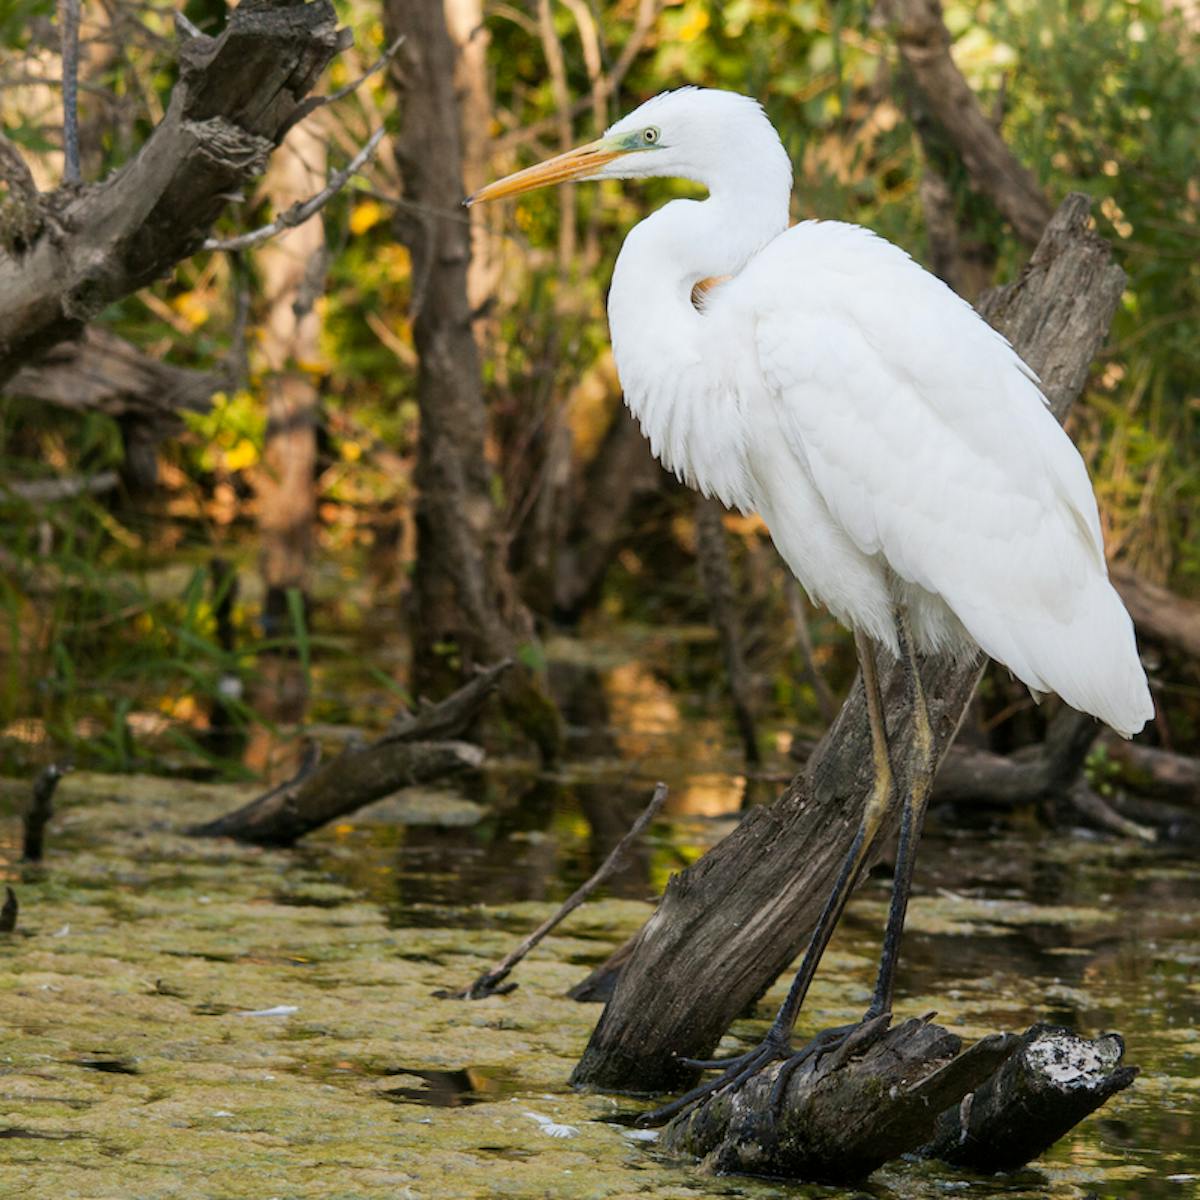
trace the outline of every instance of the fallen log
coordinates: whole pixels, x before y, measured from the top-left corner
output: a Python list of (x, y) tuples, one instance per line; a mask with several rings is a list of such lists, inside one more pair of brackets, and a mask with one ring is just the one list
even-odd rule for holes
[(448, 739), (469, 726), (512, 662), (507, 660), (482, 672), (442, 702), (397, 723), (395, 728), (368, 745), (352, 744), (327, 763), (310, 762), (293, 779), (232, 812), (189, 830), (193, 836), (212, 837), (225, 836), (257, 845), (286, 846), (332, 820), (348, 814), (399, 789), (481, 766), (485, 752), (473, 744), (454, 740), (426, 740), (433, 734)]
[(888, 1031), (868, 1030), (858, 1045), (810, 1062), (793, 1074), (776, 1105), (771, 1094), (780, 1064), (758, 1074), (736, 1093), (721, 1092), (699, 1108), (682, 1113), (663, 1132), (661, 1145), (670, 1152), (701, 1158), (705, 1168), (717, 1173), (748, 1173), (838, 1184), (858, 1183), (887, 1161), (913, 1152), (979, 1171), (1013, 1170), (1031, 1161), (1136, 1077), (1138, 1068), (1122, 1066), (1123, 1041), (1113, 1033), (1090, 1041), (1062, 1028), (1036, 1024), (1023, 1035), (993, 1033), (962, 1052), (960, 1038), (925, 1019), (911, 1019)]
[[(642, 930), (571, 1080), (577, 1085), (613, 1091), (665, 1091), (692, 1084), (697, 1074), (681, 1058), (707, 1058), (730, 1023), (760, 997), (803, 948), (856, 829), (860, 812), (873, 784), (869, 727), (861, 682), (856, 682), (842, 711), (806, 767), (776, 803), (751, 810), (735, 832), (669, 884), (659, 906)], [(1039, 374), (1054, 411), (1061, 419), (1081, 388), (1123, 289), (1125, 275), (1112, 263), (1109, 247), (1087, 228), (1089, 204), (1084, 196), (1072, 196), (1062, 205), (1017, 283), (985, 298), (980, 308)], [(983, 668), (982, 656), (964, 663), (930, 659), (921, 666), (933, 730), (935, 763), (945, 758)], [(910, 770), (910, 698), (897, 664), (883, 662), (879, 675), (898, 779)], [(886, 826), (877, 844), (889, 844)]]
[(788, 1082), (775, 1112), (771, 1095), (781, 1063), (761, 1072), (736, 1092), (722, 1091), (700, 1107), (681, 1114), (663, 1131), (662, 1144), (669, 1152), (702, 1158), (706, 1169), (719, 1173), (747, 1173), (835, 1184), (856, 1184), (884, 1163), (926, 1145), (934, 1135), (936, 1116), (948, 1108), (956, 1111), (965, 1096), (983, 1085), (1015, 1050), (1020, 1040), (1013, 1034), (994, 1034), (961, 1053), (961, 1039), (927, 1020), (911, 1018), (847, 1056), (839, 1052), (806, 1063)]
[(1064, 1028), (1040, 1024), (1027, 1031), (1014, 1051), (994, 1074), (957, 1106), (940, 1114), (932, 1141), (920, 1151), (923, 1155), (982, 1172), (1011, 1171), (1036, 1158), (1113, 1095), (1131, 1084), (1139, 1068), (1121, 1065), (1125, 1045), (1118, 1034), (1107, 1034), (1095, 1040), (1084, 1039)]

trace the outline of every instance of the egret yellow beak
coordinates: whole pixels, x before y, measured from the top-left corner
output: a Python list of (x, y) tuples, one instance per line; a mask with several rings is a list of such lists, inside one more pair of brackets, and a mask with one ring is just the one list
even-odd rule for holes
[(467, 206), (515, 195), (534, 189), (590, 176), (607, 164), (628, 152), (628, 148), (607, 139), (599, 139), (493, 182), (480, 189), (464, 201)]

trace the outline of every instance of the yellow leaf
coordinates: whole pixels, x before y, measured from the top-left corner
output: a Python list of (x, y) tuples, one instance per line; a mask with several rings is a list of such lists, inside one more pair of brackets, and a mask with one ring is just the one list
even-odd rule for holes
[(367, 200), (356, 205), (349, 219), (349, 224), (351, 232), (356, 235), (364, 233), (387, 216), (387, 210), (378, 202), (371, 200)]
[(693, 8), (684, 18), (678, 29), (678, 36), (681, 41), (686, 42), (695, 40), (706, 31), (710, 23), (710, 19), (708, 11), (702, 8)]
[(249, 440), (244, 438), (225, 453), (225, 464), (227, 469), (231, 471), (243, 470), (257, 462), (259, 457), (257, 447)]
[(348, 440), (341, 442), (340, 449), (341, 457), (350, 462), (357, 462), (362, 456), (363, 451), (362, 447), (358, 442)]
[(209, 316), (209, 309), (207, 303), (195, 292), (186, 292), (175, 298), (172, 305), (176, 310), (193, 328), (197, 328), (205, 323)]

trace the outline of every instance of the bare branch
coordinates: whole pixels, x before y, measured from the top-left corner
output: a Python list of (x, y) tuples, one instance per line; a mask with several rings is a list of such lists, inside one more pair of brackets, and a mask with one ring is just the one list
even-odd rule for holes
[(63, 110), (64, 183), (75, 184), (81, 182), (78, 121), (78, 76), (80, 11), (79, 0), (60, 0), (59, 10), (62, 42)]
[(295, 124), (320, 108), (336, 102), (355, 92), (363, 83), (389, 63), (405, 41), (406, 35), (402, 34), (398, 36), (376, 61), (361, 76), (329, 95), (310, 98), (297, 111), (290, 124)]
[(375, 131), (362, 149), (346, 167), (331, 176), (325, 188), (307, 200), (292, 205), (269, 224), (251, 232), (227, 239), (207, 238), (201, 248), (210, 251), (240, 251), (262, 242), (286, 229), (302, 224), (327, 204), (346, 184), (373, 154), (386, 132), (382, 126)]
[(566, 900), (557, 911), (528, 936), (495, 967), (479, 976), (469, 987), (453, 992), (443, 990), (433, 993), (440, 999), (482, 999), (492, 995), (505, 994), (515, 989), (516, 983), (501, 986), (509, 973), (538, 943), (568, 915), (582, 904), (593, 891), (621, 867), (629, 849), (661, 809), (668, 795), (667, 785), (660, 781), (656, 786), (649, 805), (617, 844), (597, 871)]

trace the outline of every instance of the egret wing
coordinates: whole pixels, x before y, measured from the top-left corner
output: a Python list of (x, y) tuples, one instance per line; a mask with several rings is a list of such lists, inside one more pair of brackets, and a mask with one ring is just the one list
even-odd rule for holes
[[(942, 598), (977, 642), (1036, 691), (1056, 691), (1071, 703), (1127, 730), (1149, 702), (1127, 615), (1107, 580), (1096, 503), (1081, 458), (1047, 408), (1034, 376), (1005, 341), (939, 280), (920, 269), (904, 252), (854, 225), (808, 222), (784, 234), (738, 279), (741, 301), (754, 303), (758, 361), (782, 431), (835, 520), (864, 554), (881, 557), (897, 578)], [(1098, 670), (1096, 656), (1111, 664)]]

